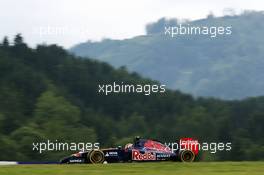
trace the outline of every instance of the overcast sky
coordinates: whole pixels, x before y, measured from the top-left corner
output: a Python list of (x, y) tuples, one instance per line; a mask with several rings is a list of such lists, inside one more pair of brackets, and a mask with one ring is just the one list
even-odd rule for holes
[(221, 16), (225, 8), (233, 8), (238, 12), (245, 9), (252, 10), (264, 10), (264, 0), (93, 0), (5, 0), (0, 0), (0, 38), (6, 35), (12, 38), (17, 32), (22, 33), (27, 43), (33, 46), (37, 43), (48, 43), (46, 44), (56, 43), (67, 48), (75, 44), (89, 40), (98, 40), (105, 38), (122, 39), (144, 34), (145, 32), (144, 28), (147, 23), (155, 21), (162, 17), (186, 19), (197, 19), (205, 17), (211, 11), (217, 16)]

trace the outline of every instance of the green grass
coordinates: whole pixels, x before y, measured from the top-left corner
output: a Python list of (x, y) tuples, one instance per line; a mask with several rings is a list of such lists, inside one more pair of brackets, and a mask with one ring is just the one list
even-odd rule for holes
[(208, 162), (190, 163), (168, 162), (164, 162), (162, 163), (128, 163), (92, 165), (20, 165), (0, 166), (0, 175), (127, 175), (131, 174), (142, 175), (169, 175), (173, 174), (182, 175), (218, 175), (222, 174), (229, 175), (260, 175), (264, 174), (264, 162)]

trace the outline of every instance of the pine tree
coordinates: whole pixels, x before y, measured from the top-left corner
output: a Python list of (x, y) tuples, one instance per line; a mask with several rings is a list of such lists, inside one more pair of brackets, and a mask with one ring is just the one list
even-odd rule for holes
[(15, 34), (14, 43), (15, 46), (19, 45), (24, 44), (22, 35), (19, 33), (16, 35)]
[(4, 47), (8, 47), (9, 45), (9, 41), (7, 36), (5, 36), (1, 45)]

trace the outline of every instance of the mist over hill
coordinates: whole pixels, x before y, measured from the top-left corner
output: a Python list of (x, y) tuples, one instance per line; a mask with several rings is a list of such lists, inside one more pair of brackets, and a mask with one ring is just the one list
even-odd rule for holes
[(183, 35), (172, 38), (164, 35), (164, 26), (175, 26), (179, 25), (179, 20), (162, 18), (156, 22), (146, 25), (146, 35), (123, 40), (116, 40), (106, 39), (100, 42), (92, 42), (90, 41), (76, 45), (69, 50), (78, 56), (88, 56), (109, 63), (115, 67), (126, 66), (129, 71), (136, 71), (144, 76), (157, 80), (171, 88), (180, 90), (198, 96), (209, 96), (227, 99), (241, 99), (247, 97), (264, 95), (264, 29), (264, 12), (247, 11), (239, 15), (229, 15), (222, 17), (215, 17), (211, 15), (204, 19), (185, 22), (185, 24), (196, 26), (232, 26), (232, 34), (218, 36), (213, 38), (206, 35)]

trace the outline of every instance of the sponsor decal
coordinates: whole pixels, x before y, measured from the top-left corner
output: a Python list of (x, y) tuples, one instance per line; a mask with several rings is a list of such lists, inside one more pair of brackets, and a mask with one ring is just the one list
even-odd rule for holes
[(139, 152), (141, 151), (136, 150), (132, 150), (132, 160), (144, 161), (151, 160), (156, 160), (156, 154), (152, 152), (147, 151), (143, 154)]
[(69, 162), (74, 163), (79, 163), (84, 161), (80, 159), (72, 159), (74, 160), (69, 160)]
[(169, 158), (170, 156), (170, 154), (157, 154), (157, 158)]
[(114, 156), (118, 156), (118, 152), (106, 152), (105, 157)]

